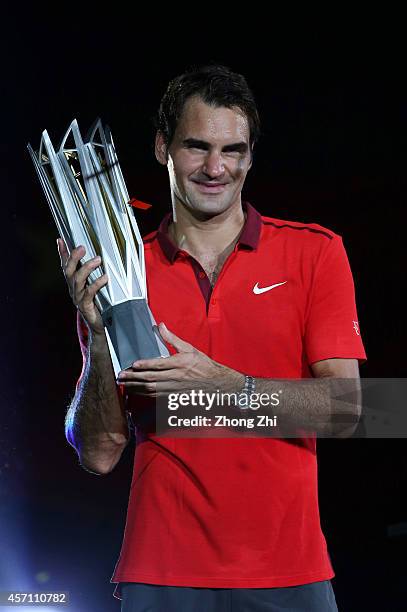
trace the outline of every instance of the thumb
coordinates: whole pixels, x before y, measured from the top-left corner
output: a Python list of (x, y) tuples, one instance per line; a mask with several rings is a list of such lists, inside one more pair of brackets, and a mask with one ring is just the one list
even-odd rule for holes
[(159, 331), (162, 337), (165, 341), (169, 343), (175, 348), (177, 352), (192, 352), (193, 348), (192, 345), (185, 341), (180, 338), (172, 332), (168, 330), (165, 324), (161, 322), (158, 327), (159, 327)]

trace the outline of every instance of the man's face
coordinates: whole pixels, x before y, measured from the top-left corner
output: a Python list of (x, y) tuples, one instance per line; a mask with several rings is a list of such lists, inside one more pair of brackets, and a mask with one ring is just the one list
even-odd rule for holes
[(198, 97), (191, 97), (187, 101), (175, 132), (173, 140), (168, 150), (168, 160), (162, 135), (158, 132), (156, 140), (156, 155), (159, 162), (168, 166), (172, 195), (187, 208), (205, 218), (221, 213), (235, 204), (240, 204), (241, 192), (247, 173), (251, 166), (250, 135), (248, 120), (239, 109), (231, 109), (224, 107), (214, 107), (207, 104)]

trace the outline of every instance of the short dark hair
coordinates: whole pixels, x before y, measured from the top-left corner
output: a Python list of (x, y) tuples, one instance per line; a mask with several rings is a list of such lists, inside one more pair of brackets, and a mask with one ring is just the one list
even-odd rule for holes
[(218, 107), (223, 106), (227, 108), (237, 107), (245, 114), (248, 120), (250, 132), (250, 145), (253, 146), (260, 136), (260, 120), (253, 94), (248, 85), (244, 76), (233, 72), (228, 67), (218, 64), (211, 64), (193, 68), (171, 80), (163, 97), (155, 121), (155, 128), (162, 133), (167, 147), (171, 144), (179, 120), (186, 102), (191, 96), (198, 96), (206, 103)]

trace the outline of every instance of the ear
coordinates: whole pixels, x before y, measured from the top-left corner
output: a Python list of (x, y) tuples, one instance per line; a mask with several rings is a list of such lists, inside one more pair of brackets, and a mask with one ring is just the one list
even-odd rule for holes
[(158, 162), (163, 165), (167, 165), (167, 149), (164, 138), (162, 132), (157, 131), (155, 139), (155, 155)]

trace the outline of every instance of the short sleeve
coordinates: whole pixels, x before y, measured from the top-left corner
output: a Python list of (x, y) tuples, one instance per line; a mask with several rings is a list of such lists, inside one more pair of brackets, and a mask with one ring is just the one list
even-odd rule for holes
[(347, 255), (340, 235), (333, 234), (315, 265), (311, 293), (305, 327), (305, 348), (307, 359), (309, 364), (322, 360), (332, 358), (349, 358), (358, 359), (361, 363), (367, 359), (361, 336), (355, 300), (354, 282)]

